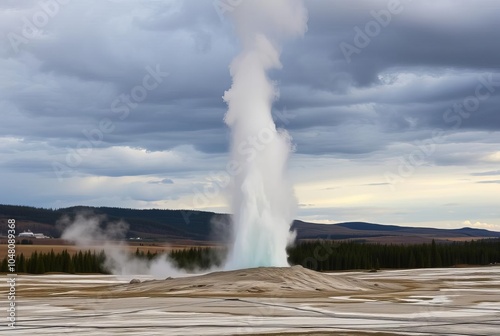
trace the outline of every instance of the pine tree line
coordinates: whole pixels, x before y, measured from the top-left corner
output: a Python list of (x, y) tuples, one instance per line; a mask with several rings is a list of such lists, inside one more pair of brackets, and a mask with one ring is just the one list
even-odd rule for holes
[(326, 271), (360, 269), (374, 269), (385, 268), (389, 269), (406, 268), (416, 268), (449, 267), (462, 264), (471, 265), (487, 265), (493, 263), (500, 263), (500, 240), (487, 240), (438, 244), (433, 240), (431, 244), (405, 245), (381, 244), (371, 244), (352, 242), (342, 242), (326, 241), (304, 242), (288, 250), (290, 263), (303, 265), (308, 268), (320, 271)]
[[(104, 252), (97, 253), (89, 251), (84, 252), (80, 251), (72, 255), (67, 250), (57, 253), (56, 254), (52, 249), (51, 252), (45, 253), (40, 253), (36, 251), (29, 257), (25, 257), (23, 253), (16, 256), (15, 268), (17, 273), (43, 274), (47, 272), (80, 273), (106, 273), (106, 271), (103, 267), (105, 256)], [(7, 272), (7, 258), (3, 258), (0, 268), (0, 272)]]
[(190, 271), (210, 269), (209, 268), (222, 266), (227, 253), (227, 249), (207, 247), (193, 247), (189, 249), (179, 250), (174, 250), (170, 252), (169, 257), (175, 263), (178, 268)]
[[(406, 245), (382, 244), (373, 244), (354, 242), (340, 242), (322, 240), (300, 243), (288, 249), (290, 265), (300, 265), (317, 271), (329, 271), (359, 269), (377, 269), (447, 267), (463, 264), (470, 265), (487, 265), (493, 263), (500, 263), (500, 240), (486, 240), (438, 244), (434, 241), (430, 244)], [(41, 274), (48, 272), (81, 273), (108, 273), (104, 266), (105, 256), (104, 252), (97, 253), (90, 251), (76, 253), (72, 255), (65, 250), (58, 253), (51, 252), (47, 253), (34, 252), (30, 257), (25, 257), (22, 253), (16, 257), (16, 272), (22, 273)], [(174, 250), (169, 253), (169, 257), (177, 267), (188, 271), (208, 269), (215, 266), (221, 266), (224, 262), (228, 249), (209, 247), (193, 247), (189, 249)], [(157, 253), (145, 252), (137, 250), (134, 254), (136, 258), (151, 260), (157, 257)], [(0, 272), (8, 272), (8, 264), (6, 256), (0, 264)]]

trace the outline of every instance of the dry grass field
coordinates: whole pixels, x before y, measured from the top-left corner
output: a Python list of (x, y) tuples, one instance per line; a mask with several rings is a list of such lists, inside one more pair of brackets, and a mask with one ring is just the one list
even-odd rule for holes
[[(86, 251), (91, 250), (97, 253), (103, 250), (103, 245), (84, 246), (77, 246), (59, 239), (45, 239), (41, 240), (33, 240), (34, 244), (30, 245), (16, 244), (16, 254), (19, 255), (23, 252), (24, 256), (29, 256), (36, 251), (39, 253), (50, 253), (52, 250), (56, 253), (66, 250), (71, 254), (77, 253), (80, 251)], [(125, 248), (132, 252), (138, 250), (145, 253), (149, 252), (153, 254), (158, 253), (165, 253), (173, 250), (189, 248), (199, 246), (195, 244), (177, 244), (155, 243), (148, 243), (131, 242), (126, 244), (122, 244)], [(3, 259), (7, 254), (7, 246), (4, 242), (0, 242), (0, 259)], [(117, 241), (116, 246), (120, 245)]]

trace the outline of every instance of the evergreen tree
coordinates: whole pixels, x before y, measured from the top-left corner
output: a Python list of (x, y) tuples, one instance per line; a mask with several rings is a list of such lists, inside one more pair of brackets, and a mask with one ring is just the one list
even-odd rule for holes
[(6, 257), (5, 256), (2, 260), (2, 262), (0, 268), (0, 272), (7, 272), (9, 271), (8, 266), (8, 258)]
[(38, 254), (36, 250), (31, 256), (29, 260), (29, 264), (28, 271), (29, 273), (36, 274), (37, 268), (38, 258)]
[(416, 261), (415, 256), (412, 250), (410, 253), (410, 255), (408, 263), (408, 268), (416, 268)]
[(38, 261), (36, 265), (36, 269), (35, 274), (44, 274), (46, 272), (45, 269), (45, 265), (43, 255), (41, 255), (38, 259)]
[(21, 273), (27, 273), (27, 266), (26, 259), (23, 253), (22, 252), (19, 256), (19, 259), (17, 264), (16, 265), (17, 271)]

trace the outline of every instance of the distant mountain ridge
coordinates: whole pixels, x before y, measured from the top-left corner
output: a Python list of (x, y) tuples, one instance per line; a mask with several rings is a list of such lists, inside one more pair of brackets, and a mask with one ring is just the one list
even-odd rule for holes
[(489, 235), (493, 237), (497, 237), (500, 232), (496, 232), (483, 229), (466, 227), (458, 229), (448, 229), (446, 230), (433, 228), (413, 227), (408, 227), (392, 225), (386, 225), (376, 224), (361, 222), (349, 222), (337, 224), (340, 226), (348, 228), (355, 230), (365, 230), (388, 231), (395, 231), (413, 233), (432, 233), (430, 232), (442, 233), (443, 231), (450, 232), (454, 232), (458, 234), (463, 234), (468, 236)]
[[(220, 242), (229, 234), (231, 225), (229, 215), (202, 211), (149, 209), (145, 210), (104, 207), (94, 207), (80, 206), (58, 209), (48, 209), (25, 206), (0, 205), (0, 221), (3, 233), (8, 218), (16, 219), (18, 233), (28, 229), (55, 237), (59, 237), (61, 233), (61, 228), (57, 223), (64, 215), (72, 218), (79, 213), (85, 213), (106, 216), (106, 222), (114, 222), (122, 220), (129, 224), (128, 237), (140, 237), (144, 239), (152, 239), (163, 240), (180, 243), (213, 242)], [(322, 224), (312, 223), (296, 220), (291, 227), (296, 231), (298, 240), (330, 239), (335, 240), (349, 239), (367, 242), (386, 243), (420, 243), (429, 242), (433, 239), (440, 241), (466, 240), (490, 238), (500, 238), (500, 233), (487, 230), (474, 228), (446, 229), (426, 228), (376, 224), (363, 222), (350, 222), (335, 224)]]
[(309, 223), (300, 221), (295, 221), (293, 227), (297, 230), (299, 239), (333, 239), (337, 240), (344, 239), (351, 239), (369, 242), (386, 243), (422, 243), (431, 242), (433, 239), (437, 241), (446, 241), (467, 240), (491, 238), (496, 238), (500, 237), (500, 232), (496, 232), (483, 229), (468, 228), (454, 229), (444, 229), (413, 227), (407, 227), (392, 225), (386, 225), (361, 222), (351, 222), (329, 225)]

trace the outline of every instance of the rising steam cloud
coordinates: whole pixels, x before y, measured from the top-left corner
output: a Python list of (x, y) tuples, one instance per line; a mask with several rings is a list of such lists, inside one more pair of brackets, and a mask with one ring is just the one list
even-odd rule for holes
[(151, 275), (156, 278), (163, 278), (167, 276), (178, 276), (186, 273), (177, 269), (172, 262), (168, 259), (167, 255), (161, 255), (150, 261), (136, 258), (127, 247), (123, 240), (128, 229), (128, 224), (122, 221), (113, 223), (109, 223), (103, 228), (106, 218), (107, 217), (83, 212), (76, 215), (74, 219), (67, 217), (63, 217), (58, 224), (65, 228), (61, 237), (67, 240), (74, 241), (76, 245), (88, 249), (94, 248), (105, 252), (105, 262), (104, 266), (107, 270), (116, 275)]
[(234, 240), (225, 269), (232, 269), (265, 266), (288, 266), (286, 248), (295, 236), (289, 232), (297, 205), (292, 186), (287, 177), (286, 165), (291, 149), (290, 138), (285, 130), (277, 129), (272, 118), (272, 103), (278, 96), (278, 92), (273, 82), (268, 78), (267, 71), (281, 67), (280, 58), (281, 41), (304, 34), (307, 27), (307, 12), (300, 0), (244, 0), (231, 14), (242, 48), (241, 53), (235, 58), (230, 66), (230, 72), (233, 79), (232, 87), (223, 96), (229, 107), (224, 120), (231, 129), (232, 138), (231, 147), (231, 164), (239, 172), (234, 174), (232, 195), (230, 200), (233, 214)]

